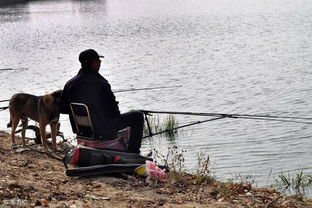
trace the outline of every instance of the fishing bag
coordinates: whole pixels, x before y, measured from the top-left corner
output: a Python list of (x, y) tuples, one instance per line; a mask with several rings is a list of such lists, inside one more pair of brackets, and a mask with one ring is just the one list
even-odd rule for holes
[(64, 164), (67, 169), (66, 171), (66, 175), (71, 176), (77, 176), (96, 175), (114, 173), (129, 173), (129, 171), (133, 173), (134, 169), (145, 163), (146, 159), (151, 161), (153, 159), (142, 156), (138, 154), (120, 151), (109, 149), (97, 149), (78, 145), (73, 149), (68, 151), (65, 155), (63, 159)]

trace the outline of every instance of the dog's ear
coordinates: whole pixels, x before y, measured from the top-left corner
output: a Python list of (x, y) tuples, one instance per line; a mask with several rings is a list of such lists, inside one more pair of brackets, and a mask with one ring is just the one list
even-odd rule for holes
[(60, 101), (62, 93), (62, 90), (59, 90), (55, 91), (52, 93), (51, 94), (53, 98), (53, 102), (55, 105), (59, 105), (58, 104)]
[(44, 105), (50, 109), (55, 109), (55, 107), (59, 102), (62, 94), (62, 90), (59, 90), (55, 91), (49, 94), (43, 96), (43, 101)]
[(51, 93), (51, 94), (55, 99), (60, 98), (62, 94), (62, 90), (58, 90)]

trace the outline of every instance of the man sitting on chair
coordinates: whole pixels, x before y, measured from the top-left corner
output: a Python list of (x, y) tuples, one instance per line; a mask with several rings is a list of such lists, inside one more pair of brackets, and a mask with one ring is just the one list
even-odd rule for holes
[(81, 68), (77, 75), (67, 82), (64, 87), (59, 107), (60, 113), (69, 114), (71, 125), (75, 134), (77, 131), (70, 108), (70, 103), (84, 103), (88, 108), (90, 113), (93, 129), (94, 138), (97, 140), (112, 140), (117, 138), (117, 131), (129, 126), (131, 127), (128, 151), (134, 153), (140, 153), (141, 142), (143, 134), (143, 129), (144, 117), (142, 112), (138, 111), (134, 111), (122, 114), (120, 114), (118, 104), (107, 80), (98, 73), (101, 65), (101, 57), (94, 49), (89, 49), (80, 53), (79, 60), (81, 64)]

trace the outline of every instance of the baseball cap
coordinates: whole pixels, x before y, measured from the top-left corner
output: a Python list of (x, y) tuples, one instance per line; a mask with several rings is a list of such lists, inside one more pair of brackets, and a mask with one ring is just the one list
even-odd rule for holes
[(98, 54), (95, 50), (91, 49), (89, 49), (82, 51), (79, 55), (79, 62), (80, 60), (81, 64), (86, 64), (91, 62), (89, 61), (98, 60), (100, 59), (98, 58), (104, 58), (104, 56)]

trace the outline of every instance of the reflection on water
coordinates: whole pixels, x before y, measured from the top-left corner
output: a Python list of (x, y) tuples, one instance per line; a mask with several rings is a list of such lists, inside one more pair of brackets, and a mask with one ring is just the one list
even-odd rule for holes
[(29, 10), (28, 5), (27, 3), (18, 3), (20, 4), (8, 5), (0, 5), (0, 24), (1, 22), (0, 29), (3, 25), (2, 24), (5, 23), (12, 23), (24, 21), (29, 21), (30, 14)]
[[(0, 7), (0, 68), (26, 68), (30, 70), (14, 71), (1, 71), (0, 99), (6, 99), (16, 92), (25, 92), (41, 95), (62, 88), (66, 81), (75, 75), (79, 69), (78, 54), (84, 49), (93, 48), (104, 54), (101, 72), (110, 82), (114, 89), (136, 87), (135, 88), (174, 85), (183, 85), (182, 88), (122, 93), (116, 94), (122, 111), (134, 109), (170, 110), (206, 112), (267, 114), (311, 117), (312, 111), (311, 93), (312, 41), (311, 18), (312, 6), (308, 0), (291, 1), (265, 0), (174, 0), (170, 1), (162, 0), (105, 0), (88, 1), (66, 0), (58, 1), (32, 1), (23, 5)], [(173, 143), (186, 151), (187, 166), (192, 167), (196, 162), (196, 152), (204, 152), (209, 154), (217, 174), (222, 178), (228, 178), (239, 173), (247, 173), (258, 177), (260, 182), (265, 182), (271, 170), (276, 175), (282, 170), (295, 171), (303, 167), (307, 173), (311, 173), (312, 152), (311, 129), (309, 125), (272, 122), (224, 119), (188, 128), (186, 133), (179, 135), (178, 140), (168, 141), (164, 138), (153, 138), (144, 142), (143, 151), (149, 149), (152, 145), (164, 151)], [(66, 135), (71, 135), (67, 116), (62, 116), (62, 128)], [(1, 112), (0, 128), (5, 130), (8, 119), (8, 112)], [(182, 116), (177, 118), (180, 124), (195, 121), (200, 118)]]

